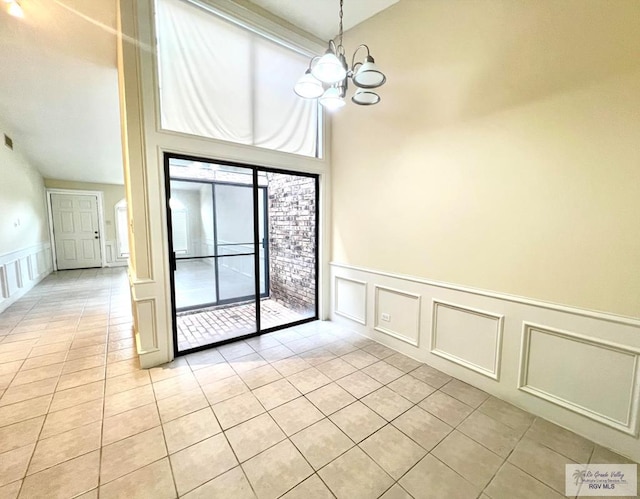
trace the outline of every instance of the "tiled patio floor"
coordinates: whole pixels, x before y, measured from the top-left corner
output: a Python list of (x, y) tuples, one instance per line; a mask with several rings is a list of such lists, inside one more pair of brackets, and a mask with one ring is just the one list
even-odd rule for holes
[[(200, 311), (182, 312), (177, 315), (178, 345), (179, 351), (184, 351), (199, 346), (206, 345), (256, 332), (256, 318), (255, 302)], [(266, 329), (305, 319), (310, 316), (295, 312), (275, 300), (268, 299), (260, 301), (261, 323), (262, 329)]]
[(132, 334), (127, 277), (121, 269), (60, 272), (49, 277), (0, 316), (0, 498), (100, 498), (345, 499), (469, 498), (492, 499), (564, 498), (565, 463), (623, 463), (629, 461), (577, 435), (501, 401), (454, 378), (330, 322), (315, 322), (185, 356), (167, 365), (147, 370), (140, 370)]

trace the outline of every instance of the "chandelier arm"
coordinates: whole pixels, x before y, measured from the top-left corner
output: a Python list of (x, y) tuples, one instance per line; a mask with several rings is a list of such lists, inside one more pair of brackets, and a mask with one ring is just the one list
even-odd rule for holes
[(311, 58), (309, 64), (308, 69), (311, 70), (314, 63), (315, 62), (321, 58), (321, 56), (315, 56)]
[[(361, 48), (365, 48), (367, 52), (367, 57), (368, 55), (369, 57), (370, 53), (369, 47), (365, 44), (360, 44), (354, 52), (352, 58), (352, 62), (351, 64), (352, 70), (356, 71), (355, 70), (355, 59), (358, 52)], [(361, 64), (363, 63), (358, 63)]]

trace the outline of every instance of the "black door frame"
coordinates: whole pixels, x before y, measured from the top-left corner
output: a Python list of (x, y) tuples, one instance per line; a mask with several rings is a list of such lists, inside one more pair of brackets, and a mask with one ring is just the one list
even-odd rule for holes
[[(172, 329), (174, 356), (176, 357), (212, 348), (233, 342), (258, 336), (267, 333), (315, 321), (319, 316), (319, 243), (320, 239), (319, 206), (320, 197), (319, 188), (319, 174), (301, 172), (215, 159), (207, 157), (164, 152), (165, 202), (170, 269), (170, 286), (172, 321)], [(171, 210), (169, 205), (170, 195), (170, 159), (204, 162), (221, 165), (251, 169), (252, 175), (254, 230), (254, 274), (255, 280), (254, 291), (256, 314), (256, 332), (251, 333), (182, 351), (178, 351), (176, 302), (175, 291), (175, 280), (176, 260), (173, 248)], [(315, 280), (314, 287), (315, 299), (314, 316), (297, 321), (265, 329), (261, 329), (260, 284), (259, 239), (258, 189), (258, 172), (268, 172), (312, 178), (315, 180), (315, 231), (314, 266)], [(269, 254), (265, 250), (265, 257), (266, 275), (268, 275)], [(189, 179), (178, 179), (176, 181), (189, 181)], [(190, 179), (197, 183), (200, 179)], [(265, 209), (265, 222), (268, 214)], [(268, 235), (268, 229), (265, 234), (266, 239)]]

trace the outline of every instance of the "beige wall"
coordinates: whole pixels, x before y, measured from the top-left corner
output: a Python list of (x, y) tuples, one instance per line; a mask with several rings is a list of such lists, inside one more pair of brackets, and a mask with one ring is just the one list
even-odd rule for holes
[(55, 179), (45, 179), (44, 182), (47, 188), (100, 191), (103, 192), (104, 205), (105, 228), (107, 240), (116, 241), (115, 213), (115, 205), (120, 201), (125, 198), (125, 194), (124, 185), (91, 183), (59, 180)]
[(36, 169), (29, 164), (20, 152), (20, 146), (19, 142), (14, 142), (14, 150), (5, 147), (3, 132), (10, 136), (12, 132), (0, 123), (0, 255), (24, 249), (48, 241), (47, 220), (44, 185), (42, 177)]
[(640, 2), (633, 0), (602, 1), (586, 0), (494, 0), (479, 2), (464, 0), (405, 0), (347, 33), (346, 42), (349, 52), (360, 43), (367, 43), (389, 79), (380, 91), (383, 103), (370, 109), (348, 104), (334, 118), (332, 166), (333, 184), (333, 261), (640, 318), (640, 39)]

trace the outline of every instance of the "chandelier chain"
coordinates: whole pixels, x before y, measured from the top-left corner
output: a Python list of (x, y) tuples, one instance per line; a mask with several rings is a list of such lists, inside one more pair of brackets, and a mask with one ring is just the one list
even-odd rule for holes
[(339, 21), (339, 46), (343, 46), (343, 0), (340, 0)]

